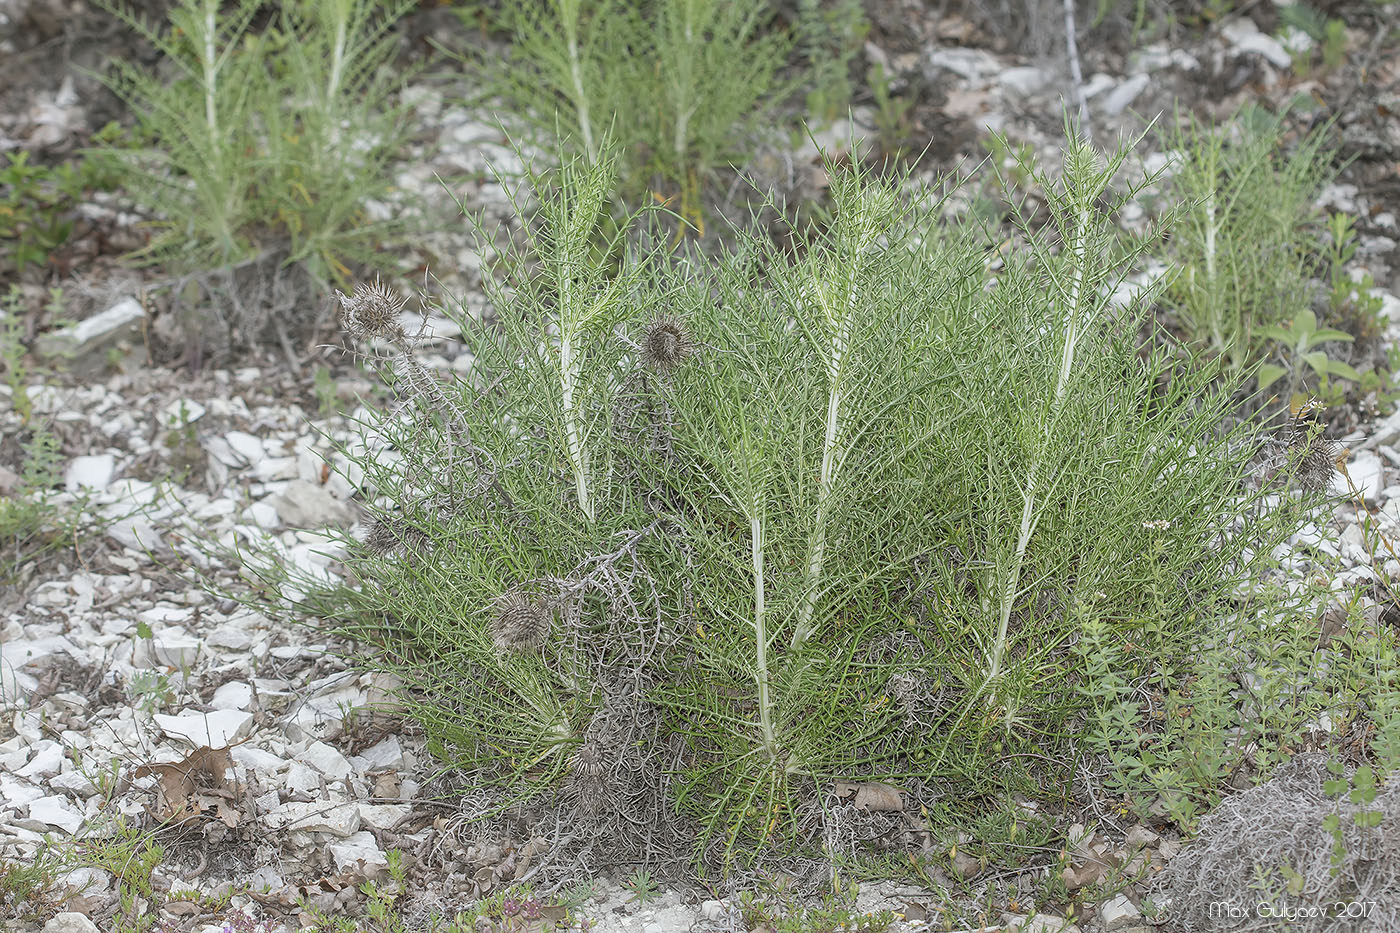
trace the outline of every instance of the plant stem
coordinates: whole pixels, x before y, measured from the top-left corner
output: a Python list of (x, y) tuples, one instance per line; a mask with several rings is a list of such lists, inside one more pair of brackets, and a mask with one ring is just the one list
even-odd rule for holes
[(851, 326), (854, 319), (855, 277), (853, 272), (846, 291), (845, 314), (838, 322), (832, 338), (827, 360), (829, 390), (816, 515), (810, 543), (809, 559), (804, 584), (804, 595), (792, 641), (792, 650), (798, 650), (815, 630), (814, 618), (825, 554), (826, 532), (836, 474), (837, 446), (843, 390), (844, 363), (849, 346)]
[(1210, 323), (1212, 330), (1212, 340), (1217, 351), (1224, 351), (1224, 337), (1217, 288), (1216, 244), (1218, 225), (1214, 191), (1205, 198), (1206, 226), (1204, 244), (1204, 254), (1206, 273), (1206, 286), (1210, 303)]
[(560, 0), (559, 7), (562, 25), (565, 31), (571, 81), (573, 86), (573, 99), (577, 112), (585, 149), (590, 165), (597, 163), (598, 155), (592, 127), (589, 102), (584, 86), (580, 51), (578, 39), (579, 7), (577, 0)]
[(326, 106), (331, 109), (338, 94), (344, 64), (346, 35), (350, 11), (347, 2), (337, 2), (332, 5), (335, 18), (335, 36), (333, 45), (331, 69), (327, 84), (326, 97)]
[(1038, 486), (1044, 458), (1044, 437), (1054, 419), (1067, 388), (1079, 335), (1079, 308), (1086, 270), (1090, 217), (1088, 205), (1081, 203), (1078, 214), (1074, 261), (1066, 319), (1066, 330), (1059, 373), (1039, 446), (1034, 455), (1023, 496), (1023, 507), (1015, 552), (1002, 594), (997, 638), (992, 651), (987, 678), (988, 683), (995, 682), (1000, 675), (1009, 632), (1009, 621), (1019, 586), (1019, 579), (1024, 566), (1025, 554), (1036, 524), (1035, 510)]
[(217, 23), (218, 0), (207, 0), (204, 7), (203, 50), (202, 63), (206, 121), (209, 138), (217, 144), (219, 140), (219, 128), (216, 104), (216, 93), (218, 65), (215, 46)]
[(767, 654), (768, 641), (765, 614), (765, 590), (762, 518), (756, 515), (750, 517), (751, 535), (751, 554), (755, 595), (754, 624), (757, 643), (757, 680), (760, 727), (763, 747), (770, 757), (776, 759), (778, 750), (773, 720)]
[(580, 509), (591, 523), (595, 517), (594, 505), (590, 499), (587, 478), (587, 458), (578, 426), (575, 399), (575, 392), (580, 362), (574, 353), (572, 334), (561, 334), (559, 355), (562, 398), (562, 412), (568, 453), (575, 480), (576, 495)]

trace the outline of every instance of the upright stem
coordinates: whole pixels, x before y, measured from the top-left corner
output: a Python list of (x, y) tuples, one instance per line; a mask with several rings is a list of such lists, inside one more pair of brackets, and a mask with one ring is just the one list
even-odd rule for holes
[(854, 318), (855, 278), (852, 274), (845, 296), (845, 313), (839, 321), (833, 336), (828, 357), (828, 399), (816, 514), (810, 545), (809, 558), (804, 585), (804, 594), (792, 641), (793, 651), (799, 649), (815, 630), (814, 619), (825, 555), (826, 527), (829, 516), (833, 489), (836, 477), (837, 447), (843, 391), (844, 364), (850, 341), (850, 332)]
[[(1035, 526), (1035, 510), (1044, 454), (1044, 437), (1049, 428), (1049, 423), (1043, 426), (1039, 445), (1034, 455), (1023, 496), (1023, 507), (1016, 548), (1002, 594), (998, 630), (989, 665), (987, 682), (994, 682), (1000, 675), (1009, 632), (1009, 621), (1017, 593), (1026, 551)], [(1066, 332), (1055, 392), (1048, 411), (1048, 419), (1053, 421), (1067, 388), (1079, 336), (1080, 320), (1079, 308), (1086, 270), (1090, 216), (1088, 206), (1081, 205), (1078, 215), (1070, 293), (1066, 317)]]
[(1216, 350), (1224, 351), (1224, 340), (1222, 322), (1222, 311), (1217, 290), (1217, 249), (1216, 242), (1218, 226), (1214, 191), (1205, 198), (1206, 226), (1204, 244), (1206, 283), (1212, 337)]
[(331, 69), (326, 89), (326, 107), (331, 108), (338, 93), (343, 70), (347, 29), (350, 11), (346, 2), (336, 2), (333, 6), (333, 14), (336, 18), (334, 43), (333, 41)]
[(209, 138), (217, 143), (220, 138), (216, 104), (216, 96), (218, 64), (215, 45), (217, 34), (217, 16), (218, 0), (207, 0), (204, 7), (203, 50), (202, 62), (206, 121)]
[(589, 496), (587, 455), (578, 426), (575, 399), (575, 392), (579, 367), (579, 361), (574, 354), (572, 335), (566, 333), (561, 336), (560, 347), (560, 367), (562, 398), (562, 409), (567, 449), (575, 481), (576, 496), (581, 510), (590, 522), (595, 518), (593, 503)]
[(596, 163), (599, 155), (596, 145), (592, 126), (589, 100), (584, 86), (580, 48), (578, 40), (579, 16), (579, 0), (559, 0), (559, 11), (565, 34), (574, 102), (577, 112), (585, 149), (590, 165)]
[(777, 744), (772, 712), (767, 654), (768, 642), (765, 613), (765, 589), (762, 518), (755, 515), (750, 517), (751, 533), (751, 552), (755, 597), (754, 624), (757, 643), (757, 681), (761, 737), (764, 750), (774, 759), (777, 755)]

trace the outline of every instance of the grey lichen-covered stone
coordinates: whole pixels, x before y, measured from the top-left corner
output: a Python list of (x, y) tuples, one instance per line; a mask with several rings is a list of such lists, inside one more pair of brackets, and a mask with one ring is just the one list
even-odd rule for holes
[(141, 336), (141, 327), (146, 315), (141, 305), (133, 299), (126, 298), (104, 311), (81, 322), (41, 336), (36, 340), (35, 348), (39, 355), (53, 362), (61, 362), (72, 371), (80, 373), (97, 373), (106, 366), (108, 350), (117, 349), (124, 357), (139, 356), (144, 360), (144, 342)]

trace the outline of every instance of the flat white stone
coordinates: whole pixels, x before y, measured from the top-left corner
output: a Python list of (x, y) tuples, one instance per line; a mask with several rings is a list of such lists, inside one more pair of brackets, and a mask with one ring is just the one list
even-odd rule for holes
[(27, 828), (43, 831), (43, 827), (57, 827), (71, 834), (76, 833), (84, 821), (83, 815), (69, 803), (66, 797), (54, 795), (39, 798), (30, 802), (28, 806), (29, 818)]
[(320, 798), (322, 789), (325, 784), (326, 777), (313, 767), (300, 761), (292, 761), (289, 766), (286, 774), (282, 782), (286, 790), (292, 794), (306, 794)]
[(353, 515), (348, 505), (331, 494), (326, 487), (298, 479), (290, 482), (284, 491), (268, 500), (286, 524), (294, 528), (317, 528), (329, 526), (348, 526), (353, 520)]
[(397, 736), (390, 735), (375, 745), (361, 752), (358, 757), (364, 760), (371, 769), (397, 769), (402, 767), (404, 759), (403, 751)]
[(1127, 109), (1146, 88), (1150, 82), (1150, 77), (1146, 74), (1138, 74), (1127, 79), (1120, 84), (1111, 92), (1105, 96), (1098, 109), (1107, 116), (1117, 116)]
[(107, 537), (128, 550), (144, 555), (148, 551), (154, 552), (167, 549), (163, 538), (150, 522), (140, 518), (126, 518), (112, 522), (106, 529)]
[(177, 428), (187, 424), (191, 424), (203, 417), (207, 410), (204, 405), (192, 399), (176, 399), (164, 407), (163, 412), (167, 426)]
[(98, 788), (88, 776), (77, 770), (73, 770), (56, 775), (50, 778), (47, 783), (52, 788), (71, 792), (76, 795), (85, 799), (98, 793)]
[(372, 833), (365, 831), (353, 834), (342, 843), (332, 844), (328, 847), (338, 869), (345, 871), (361, 867), (365, 869), (379, 869), (387, 867), (387, 858), (378, 845)]
[(43, 933), (99, 933), (99, 929), (91, 919), (82, 913), (71, 911), (58, 913), (46, 923), (43, 929)]
[(156, 714), (154, 718), (156, 723), (168, 736), (185, 740), (196, 747), (225, 748), (247, 735), (253, 723), (253, 713), (234, 710), (216, 710), (208, 713), (188, 712), (177, 715)]
[(245, 651), (253, 644), (254, 638), (241, 624), (232, 621), (220, 626), (210, 633), (205, 639), (208, 644), (217, 647), (238, 651)]
[(1120, 894), (1099, 906), (1099, 917), (1106, 930), (1113, 931), (1136, 923), (1141, 917), (1141, 913), (1126, 895)]
[(48, 742), (34, 753), (27, 764), (22, 767), (16, 772), (20, 777), (29, 778), (47, 777), (58, 774), (61, 769), (64, 758), (63, 748), (55, 742)]
[(281, 525), (282, 521), (276, 508), (265, 501), (254, 503), (244, 510), (243, 517), (258, 527), (264, 529), (275, 529)]
[(155, 657), (161, 664), (183, 670), (191, 669), (198, 659), (202, 648), (201, 642), (180, 630), (170, 629), (156, 634), (151, 641), (151, 649)]
[(138, 612), (138, 618), (152, 625), (185, 622), (192, 616), (192, 610), (188, 608), (169, 606), (157, 606)]
[(13, 809), (18, 810), (26, 804), (45, 796), (43, 790), (27, 782), (20, 781), (7, 774), (0, 774), (0, 809)]
[(248, 769), (268, 773), (277, 773), (288, 767), (289, 762), (275, 754), (266, 750), (243, 744), (234, 747), (231, 753), (233, 760), (238, 764)]
[(337, 750), (323, 742), (314, 742), (296, 758), (300, 761), (314, 768), (330, 780), (338, 780), (349, 776), (353, 770), (349, 760)]
[(101, 491), (106, 489), (111, 483), (116, 471), (116, 458), (110, 454), (102, 454), (75, 457), (69, 464), (64, 474), (66, 491), (73, 492), (86, 489)]
[(244, 431), (230, 431), (224, 437), (229, 447), (241, 462), (229, 465), (234, 466), (246, 466), (260, 461), (265, 455), (265, 449), (262, 441), (257, 437)]
[(246, 710), (251, 706), (254, 692), (251, 684), (236, 681), (226, 683), (217, 688), (210, 702), (211, 706), (217, 710)]
[(303, 832), (323, 832), (342, 837), (348, 837), (358, 831), (361, 824), (357, 805), (353, 803), (329, 804), (318, 802), (287, 802), (265, 815), (270, 827)]
[[(1346, 463), (1347, 472), (1353, 485), (1368, 505), (1373, 505), (1378, 502), (1385, 484), (1383, 463), (1378, 455), (1371, 451), (1360, 451), (1352, 456)], [(1334, 477), (1334, 491), (1340, 495), (1349, 495), (1350, 491), (1345, 477), (1339, 474)]]
[(392, 831), (411, 811), (411, 806), (406, 804), (370, 804), (360, 803), (359, 808), (362, 824), (381, 831)]
[(104, 311), (77, 324), (49, 334), (41, 335), (36, 342), (36, 347), (42, 355), (51, 357), (60, 356), (82, 356), (116, 342), (126, 336), (139, 336), (139, 326), (145, 317), (145, 312), (141, 305), (131, 298), (126, 298)]

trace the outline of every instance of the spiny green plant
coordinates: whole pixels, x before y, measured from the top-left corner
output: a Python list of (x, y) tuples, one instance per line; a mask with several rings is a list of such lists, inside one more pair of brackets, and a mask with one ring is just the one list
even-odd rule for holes
[(720, 257), (640, 250), (625, 229), (645, 217), (604, 224), (614, 156), (564, 155), (557, 170), (534, 177), (528, 251), (501, 264), (508, 278), (488, 282), (496, 323), (460, 316), (473, 365), (447, 382), (418, 364), (400, 318), (408, 300), (381, 283), (340, 296), (345, 326), (375, 355), (405, 404), (364, 426), (374, 440), (354, 458), (379, 494), (366, 541), (351, 544), (357, 589), (309, 591), (299, 608), (344, 619), (407, 684), (405, 697), (443, 759), (472, 771), (496, 811), (549, 806), (624, 857), (643, 848), (688, 847), (706, 869), (733, 868), (797, 849), (833, 858), (864, 845), (828, 820), (834, 785), (877, 780), (909, 810), (933, 804), (932, 783), (955, 780), (966, 801), (1066, 781), (1072, 733), (1095, 699), (1067, 688), (1080, 671), (1074, 647), (1090, 623), (1171, 661), (1191, 654), (1206, 620), (1235, 612), (1234, 596), (1297, 517), (1259, 504), (1279, 487), (1248, 483), (1258, 428), (1223, 428), (1240, 385), (1219, 367), (1138, 346), (1151, 294), (1124, 309), (1110, 295), (1154, 243), (1123, 238), (1113, 220), (1128, 143), (1104, 155), (1070, 135), (1062, 174), (1027, 166), (1050, 211), (1043, 227), (1009, 204), (1021, 249), (1002, 255), (981, 229), (941, 219), (938, 197), (907, 179), (831, 164), (832, 212), (822, 224), (793, 231), (791, 253), (758, 230), (740, 230)]
[(1310, 280), (1320, 254), (1313, 203), (1321, 186), (1332, 177), (1333, 154), (1325, 148), (1325, 133), (1319, 129), (1299, 140), (1288, 155), (1283, 153), (1284, 129), (1283, 119), (1248, 109), (1227, 125), (1206, 128), (1194, 120), (1163, 131), (1162, 144), (1180, 157), (1167, 188), (1172, 196), (1186, 205), (1184, 216), (1175, 229), (1169, 256), (1179, 272), (1167, 292), (1167, 302), (1188, 340), (1238, 369), (1256, 361), (1262, 327), (1285, 325), (1311, 306)]
[[(625, 156), (620, 179), (630, 200), (659, 177), (662, 199), (676, 198), (682, 217), (700, 224), (700, 188), (731, 162), (742, 162), (764, 127), (795, 91), (807, 87), (834, 117), (850, 93), (846, 71), (864, 24), (858, 8), (847, 0), (831, 3), (802, 0), (792, 29), (780, 25), (769, 3), (731, 3), (720, 0), (664, 0), (628, 5), (614, 0), (552, 0), (548, 4), (507, 3), (503, 17), (514, 38), (507, 60), (481, 64), (490, 87), (506, 101), (505, 111), (548, 138), (563, 136), (591, 162), (599, 159), (605, 134), (616, 140)], [(798, 45), (800, 64), (789, 77), (781, 70)]]
[(364, 204), (390, 189), (387, 164), (404, 138), (403, 114), (393, 97), (406, 75), (385, 76), (396, 46), (389, 28), (412, 5), (404, 0), (298, 0), (285, 4), (261, 34), (251, 29), (262, 5), (258, 0), (240, 0), (227, 9), (217, 0), (181, 0), (171, 8), (166, 29), (151, 26), (116, 0), (102, 2), (152, 44), (173, 68), (173, 80), (122, 61), (103, 80), (131, 106), (139, 121), (131, 146), (106, 150), (118, 167), (123, 189), (156, 218), (161, 231), (140, 254), (183, 270), (232, 264), (270, 248), (283, 249), (289, 262), (303, 262), (323, 281), (344, 281), (348, 264), (374, 259), (376, 246), (394, 225), (367, 219)]

